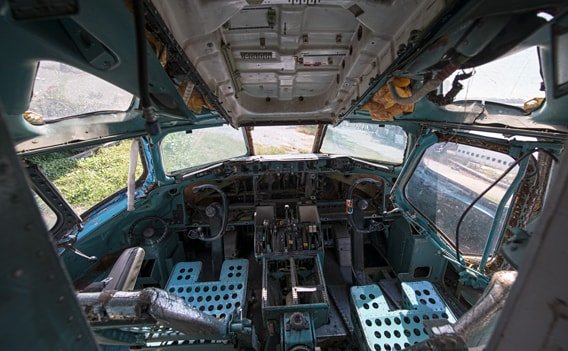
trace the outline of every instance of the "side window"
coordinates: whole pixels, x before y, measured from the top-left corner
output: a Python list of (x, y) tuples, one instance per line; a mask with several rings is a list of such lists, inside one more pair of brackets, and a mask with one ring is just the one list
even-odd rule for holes
[[(38, 165), (71, 206), (77, 214), (81, 214), (114, 193), (126, 187), (130, 153), (131, 139), (118, 142), (113, 142), (98, 146), (51, 153), (32, 157), (29, 159)], [(144, 172), (143, 162), (139, 158), (136, 171), (136, 177), (139, 178)]]
[(34, 198), (37, 204), (41, 214), (44, 222), (46, 226), (47, 230), (51, 230), (54, 227), (58, 220), (57, 215), (45, 202), (41, 197), (34, 192)]
[[(449, 142), (435, 144), (427, 149), (417, 167), (405, 187), (405, 195), (409, 202), (424, 216), (450, 241), (454, 244), (456, 229), (459, 219), (468, 206), (513, 163), (514, 159), (505, 154), (472, 146)], [(492, 225), (497, 208), (518, 172), (518, 167), (516, 167), (503, 179), (478, 201), (465, 217), (460, 229), (460, 250), (467, 255), (482, 255)], [(489, 250), (494, 250), (496, 242), (493, 242)]]
[[(461, 81), (464, 87), (457, 95), (455, 100), (476, 100), (497, 102), (509, 105), (522, 106), (525, 102), (534, 98), (543, 98), (545, 94), (541, 89), (541, 84), (542, 80), (538, 52), (536, 47), (531, 47), (524, 50), (504, 57), (477, 67), (473, 70), (473, 74), (471, 78)], [(460, 71), (455, 73), (445, 80), (443, 85), (443, 89), (446, 93), (450, 90), (455, 77), (463, 72)]]
[(131, 103), (133, 96), (129, 93), (97, 77), (73, 67), (58, 62), (42, 61), (39, 65), (34, 85), (33, 94), (30, 104), (29, 110), (41, 115), (44, 120), (52, 120), (65, 117), (100, 111), (124, 111), (128, 109)]

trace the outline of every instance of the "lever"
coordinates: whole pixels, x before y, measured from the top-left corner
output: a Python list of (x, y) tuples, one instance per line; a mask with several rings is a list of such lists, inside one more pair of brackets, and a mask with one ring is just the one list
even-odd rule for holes
[(389, 211), (384, 211), (383, 216), (386, 216), (398, 214), (403, 211), (399, 208), (397, 207)]
[(69, 250), (75, 254), (90, 261), (95, 261), (99, 259), (95, 256), (89, 256), (84, 253), (76, 248), (74, 246), (77, 240), (77, 235), (67, 235), (58, 242), (57, 243), (57, 247)]
[(384, 223), (388, 223), (391, 222), (399, 218), (402, 213), (402, 212), (401, 208), (397, 207), (389, 211), (383, 211), (383, 215), (382, 213)]

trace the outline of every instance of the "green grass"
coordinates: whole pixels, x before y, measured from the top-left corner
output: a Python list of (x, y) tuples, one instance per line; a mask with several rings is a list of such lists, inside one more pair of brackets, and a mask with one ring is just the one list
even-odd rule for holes
[[(126, 187), (131, 141), (122, 141), (115, 145), (101, 147), (92, 154), (83, 158), (71, 158), (76, 153), (68, 152), (62, 152), (32, 157), (31, 161), (38, 164), (46, 175), (53, 183), (63, 196), (77, 212), (81, 213), (122, 188)], [(139, 159), (136, 172), (137, 179), (142, 174), (143, 168)]]

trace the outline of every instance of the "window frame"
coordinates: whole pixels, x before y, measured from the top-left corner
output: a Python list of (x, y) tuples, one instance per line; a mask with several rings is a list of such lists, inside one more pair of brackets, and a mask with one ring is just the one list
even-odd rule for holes
[(37, 205), (41, 215), (42, 219), (46, 225), (47, 231), (51, 234), (55, 233), (62, 224), (62, 216), (61, 212), (56, 209), (55, 207), (36, 186), (31, 186), (30, 191), (32, 192), (32, 196), (37, 196), (51, 211), (55, 216), (56, 220), (54, 224), (49, 228), (43, 217), (43, 214), (37, 203)]
[(562, 43), (565, 47), (568, 34), (568, 14), (566, 14), (555, 21), (551, 28), (551, 33), (552, 63), (552, 67), (554, 87), (554, 98), (559, 98), (567, 94), (568, 94), (568, 81), (562, 82), (559, 81), (560, 65), (564, 64), (563, 70), (568, 70), (568, 63), (562, 60), (561, 54), (567, 55), (561, 49), (560, 41), (562, 36), (563, 41)]
[[(63, 201), (68, 208), (74, 215), (79, 223), (86, 219), (100, 208), (112, 201), (115, 197), (123, 193), (127, 190), (127, 185), (118, 189), (82, 212), (80, 213), (75, 209), (61, 193), (58, 187), (46, 176), (44, 172), (40, 170), (40, 165), (28, 158), (38, 155), (48, 155), (52, 153), (80, 148), (85, 146), (75, 146), (53, 149), (48, 152), (36, 153), (22, 156), (25, 163), (33, 165), (41, 175), (43, 185), (39, 185), (35, 183), (34, 176), (32, 176), (32, 188), (57, 214), (62, 221), (65, 221), (64, 214), (59, 211), (56, 203), (43, 193), (43, 187), (49, 187), (53, 190), (45, 190), (49, 192), (57, 191), (57, 196), (59, 201)], [(131, 137), (129, 138), (113, 140), (118, 142), (131, 141), (135, 139), (139, 139), (139, 158), (142, 168), (142, 173), (135, 181), (136, 189), (144, 184), (149, 174), (148, 162), (144, 150), (144, 138), (138, 137)], [(58, 232), (59, 221), (50, 233), (54, 234)], [(104, 143), (89, 145), (89, 147), (95, 147), (104, 145)], [(29, 171), (30, 166), (27, 166)]]
[[(475, 72), (473, 76), (462, 81), (463, 88), (458, 93), (451, 103), (452, 104), (462, 104), (466, 102), (479, 101), (486, 103), (494, 104), (516, 109), (524, 113), (526, 113), (522, 103), (514, 104), (506, 101), (514, 98), (514, 94), (506, 97), (500, 96), (495, 100), (487, 97), (473, 96), (465, 96), (463, 99), (460, 95), (465, 89), (466, 93), (469, 89), (468, 84), (473, 83), (470, 79), (475, 81)], [(510, 54), (503, 55), (492, 61), (486, 62), (470, 68), (474, 72), (481, 67), (487, 65), (495, 64), (495, 62), (502, 60), (507, 60), (509, 56), (513, 56), (524, 51), (530, 50), (534, 50), (537, 58), (539, 73), (540, 71), (541, 82), (545, 82), (545, 78), (543, 75), (543, 64), (539, 45), (535, 44)], [(454, 76), (460, 74), (459, 72), (453, 72), (440, 86), (442, 95), (447, 94), (452, 88)], [(546, 100), (547, 96), (545, 90), (542, 97), (537, 95), (537, 93), (523, 101), (525, 103), (535, 98), (541, 98)], [(479, 84), (476, 81), (475, 84)], [(503, 83), (506, 85), (507, 82)]]
[[(414, 216), (412, 212), (419, 214), (420, 219), (424, 221), (428, 228), (429, 232), (433, 233), (432, 237), (439, 239), (443, 243), (450, 249), (455, 251), (455, 242), (427, 216), (408, 199), (406, 189), (408, 184), (415, 173), (423, 158), (427, 150), (438, 143), (446, 141), (450, 141), (469, 146), (480, 147), (489, 150), (502, 153), (509, 156), (514, 160), (517, 160), (510, 154), (512, 144), (492, 138), (485, 139), (474, 134), (465, 135), (461, 133), (459, 137), (455, 135), (447, 135), (435, 132), (422, 137), (422, 147), (410, 155), (410, 160), (402, 171), (396, 184), (393, 189), (396, 198), (402, 199), (405, 203), (407, 207), (406, 212), (410, 212), (410, 216)], [(502, 214), (502, 218), (493, 218), (492, 226), (497, 221), (503, 221), (504, 225), (499, 229), (498, 238), (495, 239), (497, 243), (493, 249), (488, 255), (490, 257), (495, 255), (503, 238), (509, 219), (514, 207), (515, 196), (519, 190), (519, 186), (522, 181), (524, 172), (523, 163), (520, 163), (518, 172), (507, 191), (512, 189), (511, 202), (511, 206)], [(480, 258), (488, 254), (482, 251), (480, 255), (465, 253), (464, 255), (463, 246), (460, 250), (460, 256)], [(505, 197), (496, 205), (500, 207)], [(490, 234), (490, 231), (484, 241), (486, 242)]]

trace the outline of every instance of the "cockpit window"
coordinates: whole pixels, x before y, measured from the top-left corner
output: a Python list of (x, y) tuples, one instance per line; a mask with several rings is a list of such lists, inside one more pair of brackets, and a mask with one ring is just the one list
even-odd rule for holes
[(269, 126), (255, 127), (252, 131), (252, 138), (256, 155), (270, 155), (293, 154), (302, 154), (311, 153), (317, 129), (317, 125), (293, 125), (289, 126)]
[[(472, 76), (468, 79), (460, 81), (464, 88), (456, 96), (455, 101), (464, 100), (476, 100), (497, 102), (509, 105), (519, 106), (523, 106), (525, 102), (535, 98), (543, 98), (545, 94), (541, 89), (543, 79), (540, 72), (540, 66), (537, 48), (532, 47), (491, 62), (474, 68)], [(456, 75), (464, 73), (462, 71), (458, 71), (444, 81), (443, 88), (445, 94), (452, 88), (452, 84)]]
[(126, 111), (131, 104), (133, 95), (97, 77), (73, 67), (58, 62), (42, 61), (39, 65), (34, 85), (33, 94), (30, 105), (29, 110), (41, 114), (44, 120), (52, 120), (65, 117), (101, 111)]
[(328, 127), (323, 142), (321, 149), (322, 153), (340, 154), (372, 160), (396, 164), (403, 163), (407, 140), (407, 136), (405, 132), (401, 127), (392, 125), (384, 125), (365, 123), (354, 123), (346, 121), (335, 127)]
[[(113, 142), (98, 146), (57, 152), (30, 157), (30, 160), (38, 165), (46, 176), (53, 184), (77, 214), (82, 214), (114, 193), (126, 187), (128, 174), (130, 149), (132, 144), (130, 140)], [(137, 179), (144, 175), (144, 164), (139, 158), (135, 174)]]
[(189, 132), (184, 131), (171, 133), (165, 136), (161, 143), (161, 151), (165, 170), (169, 173), (235, 157), (247, 155), (247, 149), (244, 141), (244, 137), (241, 130), (237, 130), (225, 124), (224, 126), (199, 129), (195, 129)]
[[(405, 195), (409, 202), (423, 215), (442, 232), (442, 234), (454, 244), (456, 228), (460, 217), (473, 200), (502, 175), (505, 170), (513, 164), (514, 159), (508, 155), (501, 153), (472, 146), (449, 142), (435, 144), (427, 149), (405, 188)], [(489, 233), (493, 224), (497, 208), (516, 176), (519, 168), (515, 166), (510, 172), (479, 201), (473, 207), (465, 217), (460, 228), (460, 249), (464, 254), (479, 255), (483, 253)], [(492, 252), (496, 245), (498, 237), (496, 237), (489, 248)], [(503, 228), (505, 216), (499, 219), (499, 228)]]

